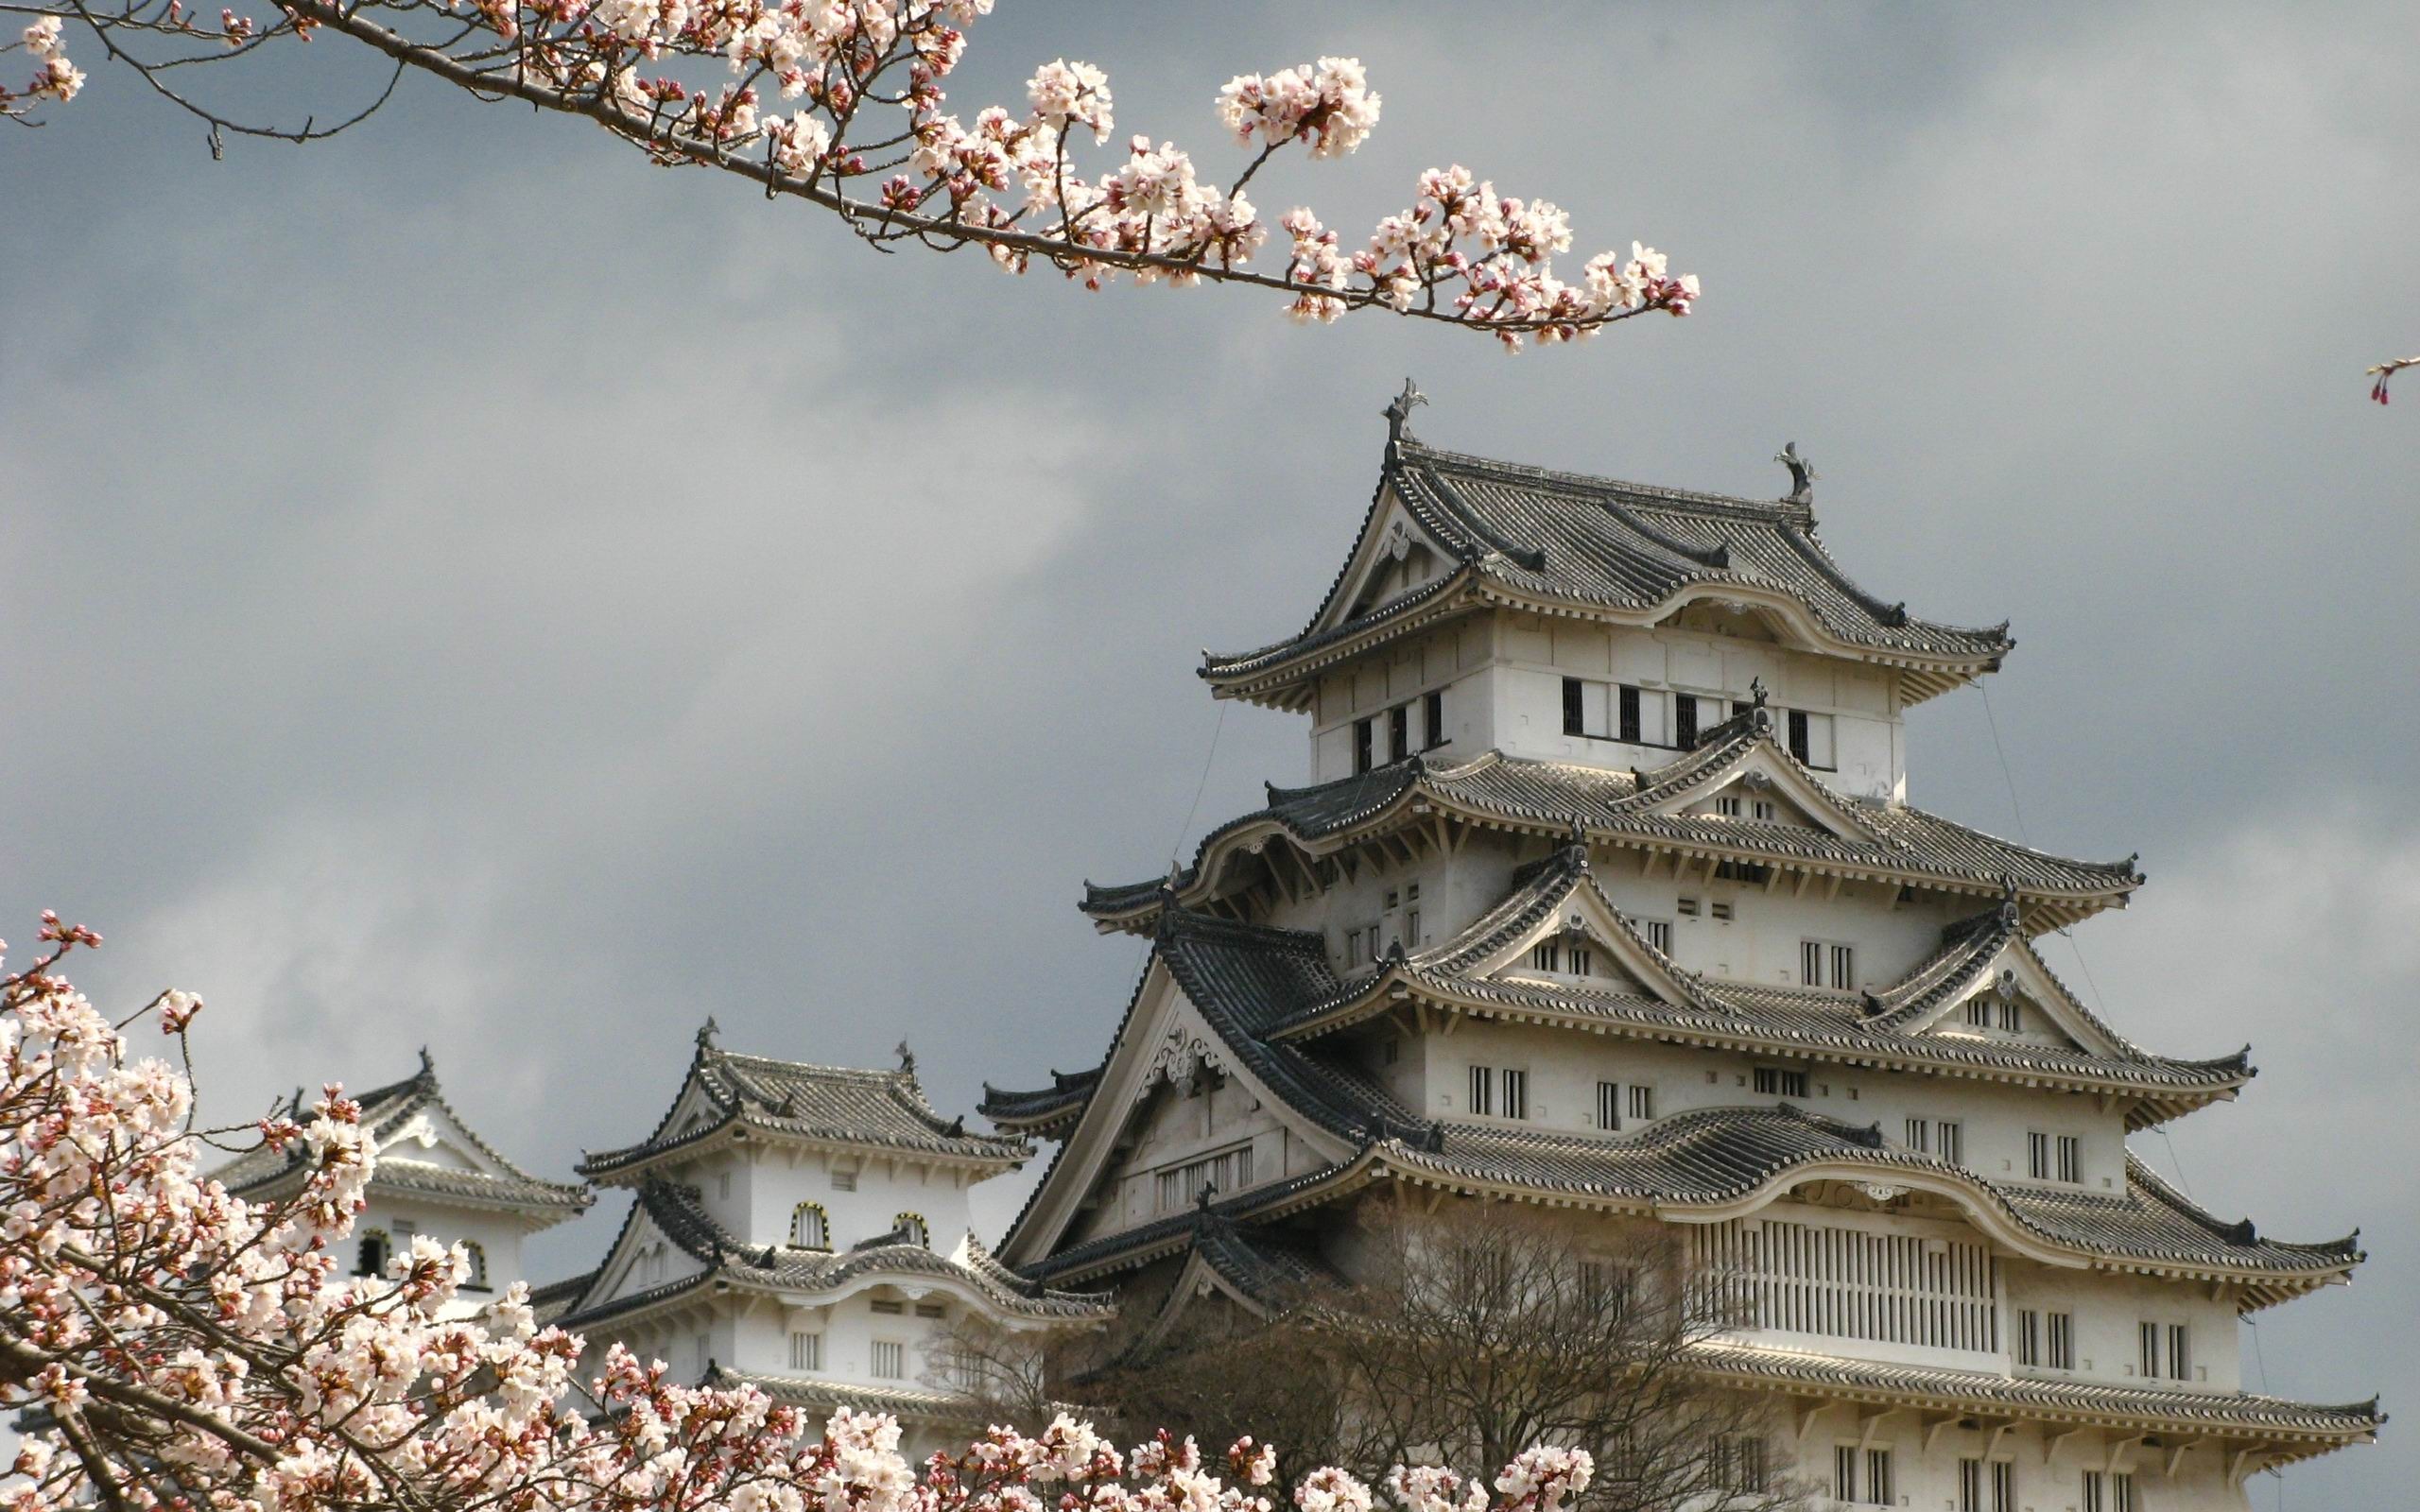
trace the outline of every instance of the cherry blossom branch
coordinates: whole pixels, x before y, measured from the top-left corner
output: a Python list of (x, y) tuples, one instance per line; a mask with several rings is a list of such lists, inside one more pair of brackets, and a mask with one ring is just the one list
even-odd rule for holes
[(2369, 396), (2382, 406), (2389, 403), (2389, 382), (2394, 372), (2406, 368), (2420, 366), (2420, 355), (2384, 361), (2366, 369), (2365, 375), (2375, 378)]
[[(1285, 295), (1292, 317), (1320, 323), (1372, 308), (1485, 331), (1507, 346), (1574, 340), (1644, 313), (1688, 314), (1700, 286), (1647, 246), (1588, 258), (1578, 281), (1560, 279), (1553, 260), (1572, 248), (1568, 216), (1556, 204), (1507, 196), (1461, 166), (1422, 173), (1414, 200), (1353, 249), (1304, 206), (1267, 221), (1244, 192), (1278, 153), (1296, 148), (1315, 162), (1351, 155), (1375, 128), (1381, 106), (1356, 60), (1339, 58), (1229, 81), (1214, 102), (1222, 124), (1252, 156), (1222, 189), (1201, 179), (1187, 152), (1137, 135), (1109, 169), (1088, 178), (1076, 163), (1076, 140), (1110, 141), (1115, 107), (1105, 74), (1064, 59), (1033, 72), (1023, 113), (994, 105), (967, 121), (943, 110), (943, 88), (991, 0), (277, 0), (278, 19), (265, 26), (225, 9), (215, 26), (186, 14), (180, 0), (43, 0), (0, 7), (37, 17), (16, 45), (41, 65), (29, 85), (0, 89), (0, 112), (22, 121), (77, 97), (85, 77), (65, 56), (60, 22), (72, 19), (98, 38), (107, 58), (209, 125), (214, 154), (227, 131), (305, 142), (345, 130), (383, 106), (406, 70), (429, 76), (486, 100), (513, 100), (594, 121), (662, 166), (709, 166), (823, 209), (874, 248), (981, 249), (1011, 273), (1044, 265), (1085, 284), (1227, 283)], [(394, 68), (370, 104), (333, 126), (279, 127), (242, 121), (163, 78), (169, 72), (319, 36), (340, 36), (382, 55)], [(1283, 269), (1253, 266), (1274, 231), (1286, 236)], [(788, 115), (764, 108), (771, 96), (796, 103)]]

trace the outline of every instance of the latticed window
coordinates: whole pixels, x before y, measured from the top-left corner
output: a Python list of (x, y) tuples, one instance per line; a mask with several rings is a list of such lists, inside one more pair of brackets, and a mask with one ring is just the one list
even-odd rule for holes
[(2080, 1183), (2082, 1179), (2081, 1141), (2077, 1136), (2059, 1136), (2056, 1142), (2056, 1180), (2070, 1183)]
[(1811, 940), (1801, 940), (1801, 978), (1805, 986), (1848, 990), (1854, 986), (1854, 948), (1847, 944)]
[(1469, 1068), (1469, 1111), (1475, 1115), (1487, 1116), (1494, 1112), (1495, 1068), (1474, 1065)]
[(1955, 1512), (2016, 1512), (2014, 1462), (2008, 1461), (1986, 1461), (1977, 1458), (1962, 1458), (1959, 1462), (1959, 1491)]
[(1754, 1072), (1754, 1090), (1760, 1094), (1805, 1098), (1808, 1095), (1808, 1075), (1805, 1071), (1768, 1067), (1756, 1067)]
[(1670, 952), (1672, 924), (1670, 920), (1661, 919), (1638, 919), (1636, 923), (1639, 932), (1649, 945), (1658, 952), (1668, 955)]
[(1562, 963), (1563, 952), (1560, 940), (1549, 939), (1541, 941), (1531, 948), (1530, 962), (1532, 969), (1544, 971), (1560, 972), (1563, 969)]
[(1391, 761), (1400, 761), (1410, 753), (1409, 717), (1409, 704), (1396, 705), (1389, 713), (1389, 752)]
[(367, 1277), (379, 1277), (385, 1274), (390, 1254), (389, 1238), (384, 1230), (373, 1228), (364, 1232), (358, 1242), (356, 1251), (355, 1275)]
[(1653, 1089), (1651, 1085), (1632, 1084), (1629, 1089), (1628, 1107), (1629, 1115), (1633, 1120), (1642, 1122), (1649, 1121), (1655, 1117)]
[(1507, 1069), (1502, 1072), (1502, 1116), (1511, 1119), (1526, 1119), (1528, 1115), (1527, 1091), (1527, 1074), (1525, 1070)]
[(1443, 699), (1442, 691), (1432, 691), (1424, 696), (1424, 732), (1426, 748), (1434, 748), (1444, 744), (1447, 738), (1444, 731)]
[(906, 1349), (903, 1341), (877, 1340), (873, 1342), (871, 1351), (871, 1374), (876, 1378), (890, 1380), (904, 1379), (906, 1372)]
[(2049, 1135), (2040, 1131), (2029, 1131), (2027, 1138), (2029, 1177), (2035, 1179), (2048, 1179), (2050, 1174)]
[(2048, 1366), (2057, 1369), (2075, 1369), (2074, 1332), (2072, 1313), (2053, 1311), (2046, 1314), (2046, 1350)]
[(816, 1332), (794, 1331), (788, 1334), (788, 1350), (789, 1369), (803, 1371), (814, 1371), (822, 1369), (822, 1353), (823, 1334)]
[(464, 1245), (469, 1276), (463, 1284), (467, 1290), (491, 1291), (488, 1263), (483, 1245), (473, 1240)]
[(1776, 1331), (1993, 1354), (2001, 1349), (1996, 1306), (1996, 1264), (1984, 1246), (1846, 1227), (1769, 1219), (1748, 1219), (1709, 1226), (1692, 1235), (1700, 1273), (1718, 1278), (1716, 1287), (1727, 1314), (1753, 1319), (1751, 1326)]
[(1621, 1126), (1620, 1086), (1614, 1081), (1598, 1081), (1597, 1086), (1596, 1108), (1597, 1126), (1603, 1130), (1617, 1131)]
[(2024, 1366), (2039, 1366), (2042, 1363), (2042, 1319), (2039, 1310), (2024, 1309), (2016, 1313), (2014, 1343), (2015, 1363)]

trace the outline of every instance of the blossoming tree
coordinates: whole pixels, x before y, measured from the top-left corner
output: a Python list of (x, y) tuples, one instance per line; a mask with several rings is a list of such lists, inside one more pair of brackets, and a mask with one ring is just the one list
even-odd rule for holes
[[(1032, 73), (1023, 110), (991, 105), (967, 117), (945, 111), (943, 89), (993, 0), (273, 0), (264, 14), (199, 14), (182, 0), (0, 0), (0, 10), (33, 17), (15, 42), (0, 42), (0, 113), (32, 125), (82, 91), (87, 76), (69, 57), (69, 24), (118, 69), (207, 123), (214, 152), (231, 132), (309, 142), (342, 130), (378, 109), (406, 72), (431, 77), (487, 100), (511, 100), (596, 122), (660, 164), (707, 166), (822, 208), (876, 247), (979, 248), (1012, 273), (1042, 264), (1083, 283), (1236, 284), (1281, 292), (1294, 318), (1325, 323), (1349, 311), (1377, 309), (1483, 330), (1508, 346), (1575, 339), (1644, 313), (1688, 314), (1700, 286), (1650, 247), (1597, 254), (1568, 282), (1554, 267), (1573, 240), (1567, 215), (1550, 201), (1508, 196), (1459, 165), (1421, 173), (1411, 203), (1353, 247), (1306, 207), (1269, 220), (1246, 194), (1259, 169), (1283, 151), (1325, 161), (1353, 153), (1378, 122), (1380, 104), (1357, 60), (1339, 58), (1233, 79), (1216, 94), (1217, 114), (1241, 151), (1240, 166), (1223, 185), (1202, 180), (1185, 150), (1141, 135), (1087, 164), (1082, 143), (1102, 153), (1114, 134), (1113, 92), (1099, 68), (1063, 59)], [(320, 38), (341, 38), (379, 55), (386, 87), (348, 119), (284, 128), (239, 116), (208, 87), (209, 66)], [(1274, 230), (1284, 261), (1259, 259)]]
[[(308, 1152), (306, 1183), (291, 1196), (253, 1205), (199, 1174), (217, 1136), (195, 1126), (188, 1072), (133, 1052), (128, 1032), (149, 1021), (182, 1052), (199, 1000), (173, 991), (112, 1024), (58, 974), (63, 956), (99, 937), (44, 916), (44, 954), (0, 985), (0, 1408), (21, 1409), (25, 1435), (0, 1486), (9, 1512), (1269, 1512), (1274, 1452), (1247, 1437), (1228, 1451), (1223, 1478), (1189, 1440), (1164, 1435), (1124, 1455), (1064, 1414), (1035, 1437), (998, 1426), (959, 1453), (937, 1454), (918, 1471), (900, 1457), (895, 1419), (840, 1410), (819, 1432), (757, 1390), (687, 1387), (617, 1348), (582, 1379), (579, 1340), (537, 1325), (519, 1284), (480, 1320), (440, 1315), (469, 1272), (466, 1252), (420, 1236), (386, 1278), (345, 1277), (336, 1260), (375, 1161), (354, 1105), (331, 1086), (305, 1120), (275, 1115), (257, 1125), (257, 1138)], [(1586, 1488), (1593, 1466), (1584, 1452), (1544, 1449), (1526, 1452), (1486, 1486), (1432, 1468), (1396, 1471), (1387, 1486), (1404, 1512), (1555, 1512)], [(1300, 1512), (1372, 1512), (1372, 1490), (1340, 1470), (1321, 1469), (1294, 1491)]]

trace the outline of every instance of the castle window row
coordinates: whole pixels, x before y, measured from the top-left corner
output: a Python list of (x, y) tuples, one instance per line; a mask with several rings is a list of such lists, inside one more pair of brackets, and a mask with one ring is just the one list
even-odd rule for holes
[(1956, 1165), (1963, 1164), (1963, 1126), (1962, 1122), (1910, 1117), (1905, 1121), (1906, 1146), (1914, 1153), (1937, 1155), (1945, 1163)]
[(1432, 749), (1445, 744), (1443, 690), (1429, 692), (1416, 700), (1407, 700), (1376, 714), (1353, 722), (1354, 773), (1370, 772), (1376, 764), (1383, 725), (1387, 762), (1405, 760), (1415, 749), (1413, 710), (1418, 705), (1419, 749)]
[(1893, 1452), (1889, 1447), (1860, 1449), (1855, 1445), (1835, 1446), (1834, 1499), (1848, 1503), (1889, 1506), (1896, 1503)]
[[(2017, 1512), (2016, 1468), (2013, 1460), (1987, 1460), (1962, 1456), (1959, 1462), (1959, 1493), (1956, 1512)], [(2132, 1512), (2130, 1475), (2127, 1510)]]
[(1468, 1069), (1469, 1110), (1473, 1115), (1525, 1120), (1529, 1117), (1528, 1074), (1526, 1069), (1497, 1068), (1474, 1064)]
[[(1685, 750), (1694, 747), (1702, 732), (1740, 712), (1741, 705), (1720, 696), (1566, 678), (1563, 679), (1563, 723), (1564, 735)], [(1778, 710), (1788, 748), (1802, 764), (1821, 771), (1837, 769), (1835, 716), (1805, 710)], [(1757, 817), (1772, 819), (1771, 804)]]

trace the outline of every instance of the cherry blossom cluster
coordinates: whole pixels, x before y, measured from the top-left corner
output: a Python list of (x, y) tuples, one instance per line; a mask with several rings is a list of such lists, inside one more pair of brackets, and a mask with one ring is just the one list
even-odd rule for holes
[[(278, 0), (279, 19), (266, 27), (225, 11), (216, 28), (195, 24), (178, 0), (61, 1), (25, 42), (46, 69), (26, 99), (67, 100), (83, 78), (57, 51), (60, 17), (78, 16), (165, 95), (222, 128), (304, 138), (337, 128), (287, 132), (238, 126), (185, 92), (182, 65), (316, 34), (350, 37), (406, 69), (433, 73), (469, 91), (592, 118), (662, 164), (717, 167), (825, 207), (872, 243), (980, 248), (1013, 273), (1043, 264), (1097, 289), (1109, 283), (1240, 283), (1282, 292), (1294, 318), (1322, 323), (1368, 307), (1480, 328), (1516, 351), (1529, 339), (1566, 342), (1641, 313), (1688, 314), (1700, 292), (1694, 277), (1668, 275), (1663, 256), (1645, 248), (1589, 258), (1576, 282), (1556, 276), (1554, 259), (1571, 250), (1569, 217), (1552, 202), (1504, 196), (1460, 165), (1422, 174), (1413, 206), (1380, 222), (1362, 249), (1352, 249), (1305, 207), (1268, 221), (1244, 191), (1271, 157), (1295, 146), (1313, 162), (1350, 156), (1378, 124), (1381, 103), (1357, 60), (1340, 57), (1232, 79), (1213, 100), (1219, 120), (1253, 156), (1223, 182), (1171, 141), (1135, 134), (1109, 162), (1087, 167), (1079, 153), (1114, 140), (1114, 93), (1100, 68), (1063, 58), (1033, 71), (1022, 110), (996, 104), (965, 115), (946, 109), (944, 87), (992, 0)], [(1290, 253), (1282, 270), (1254, 262), (1276, 230)]]
[[(899, 1452), (900, 1424), (889, 1416), (839, 1410), (817, 1430), (755, 1387), (686, 1384), (617, 1346), (583, 1375), (580, 1339), (537, 1323), (522, 1284), (475, 1318), (446, 1316), (470, 1270), (464, 1250), (420, 1234), (383, 1277), (346, 1277), (334, 1259), (359, 1212), (377, 1160), (355, 1103), (332, 1085), (308, 1108), (280, 1108), (250, 1129), (250, 1139), (296, 1158), (293, 1192), (249, 1202), (203, 1173), (235, 1131), (197, 1128), (190, 1077), (162, 1057), (138, 1054), (131, 1034), (147, 1022), (182, 1055), (204, 1005), (190, 993), (167, 991), (123, 1022), (107, 1020), (57, 970), (68, 953), (99, 945), (97, 934), (44, 916), (40, 958), (0, 985), (0, 1410), (25, 1411), (31, 1425), (0, 1475), (0, 1509), (30, 1512), (1272, 1512), (1273, 1451), (1248, 1437), (1211, 1461), (1191, 1439), (1166, 1434), (1122, 1453), (1070, 1415), (1032, 1436), (998, 1426), (966, 1448), (912, 1467)], [(1586, 1454), (1541, 1449), (1504, 1468), (1493, 1497), (1439, 1469), (1396, 1470), (1388, 1483), (1403, 1512), (1557, 1512), (1588, 1483)], [(1372, 1491), (1342, 1470), (1320, 1469), (1293, 1491), (1296, 1512), (1373, 1512)]]
[(12, 88), (6, 75), (0, 75), (0, 115), (28, 116), (37, 105), (48, 100), (63, 103), (74, 99), (83, 87), (85, 76), (65, 55), (60, 16), (45, 14), (25, 27), (18, 42), (0, 47), (0, 59), (10, 53), (23, 52), (33, 64), (29, 78)]

